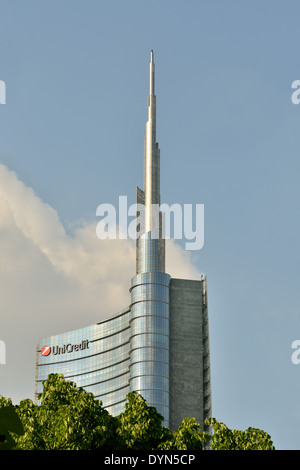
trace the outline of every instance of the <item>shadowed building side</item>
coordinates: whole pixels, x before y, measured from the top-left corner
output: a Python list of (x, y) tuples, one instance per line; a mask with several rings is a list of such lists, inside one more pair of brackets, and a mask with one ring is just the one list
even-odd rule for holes
[(170, 399), (170, 428), (173, 432), (177, 428), (184, 417), (194, 417), (201, 424), (201, 428), (205, 429), (204, 423), (205, 419), (211, 417), (210, 361), (209, 354), (209, 339), (206, 294), (206, 278), (199, 280), (172, 279), (170, 283)]

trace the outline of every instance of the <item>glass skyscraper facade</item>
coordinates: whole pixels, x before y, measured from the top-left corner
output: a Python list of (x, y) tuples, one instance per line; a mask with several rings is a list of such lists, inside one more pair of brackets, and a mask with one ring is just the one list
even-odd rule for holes
[(124, 410), (126, 395), (130, 391), (129, 378), (129, 372), (130, 360), (129, 356), (130, 346), (130, 309), (126, 309), (117, 315), (105, 321), (80, 329), (42, 339), (37, 348), (37, 370), (36, 393), (42, 393), (42, 383), (50, 373), (62, 373), (67, 380), (75, 381), (77, 385), (93, 393), (96, 399), (102, 400), (109, 412), (114, 415), (118, 414)]
[(203, 427), (205, 418), (211, 416), (211, 390), (206, 277), (193, 281), (173, 278), (165, 272), (165, 243), (162, 231), (162, 214), (152, 209), (160, 205), (160, 152), (156, 137), (156, 100), (154, 84), (155, 76), (153, 52), (151, 50), (150, 73), (150, 91), (148, 101), (148, 120), (146, 124), (144, 156), (144, 190), (137, 188), (137, 202), (144, 210), (137, 229), (138, 236), (136, 244), (136, 274), (130, 282), (131, 304), (114, 316), (88, 327), (41, 339), (37, 347), (36, 378), (36, 397), (42, 390), (42, 384), (50, 373), (62, 373), (66, 379), (72, 380), (101, 400), (111, 414), (116, 415), (124, 410), (127, 394), (131, 391), (137, 391), (164, 416), (164, 424), (172, 429), (176, 429), (185, 416), (194, 416)]

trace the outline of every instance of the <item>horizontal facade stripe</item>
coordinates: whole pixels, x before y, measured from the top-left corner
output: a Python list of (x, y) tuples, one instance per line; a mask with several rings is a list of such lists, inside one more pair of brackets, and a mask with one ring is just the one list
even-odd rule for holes
[[(82, 336), (80, 340), (84, 340), (88, 339), (89, 343), (94, 343), (102, 340), (106, 340), (108, 338), (119, 335), (128, 331), (128, 335), (129, 334), (130, 328), (129, 320), (128, 318), (126, 327), (123, 328), (114, 332), (109, 333), (104, 336), (98, 336), (94, 338), (90, 339), (91, 338), (86, 338), (86, 336)], [(70, 341), (74, 341), (71, 332), (69, 337), (68, 334), (61, 335), (63, 336), (61, 337), (57, 336), (46, 338), (40, 341), (39, 345), (38, 346), (39, 353), (41, 349), (40, 345), (51, 341), (58, 343), (64, 343), (64, 344)]]
[[(129, 362), (129, 359), (127, 358), (123, 360), (110, 365), (111, 366), (107, 366), (100, 368), (95, 369), (80, 373), (67, 375), (64, 374), (64, 377), (68, 379), (74, 377), (80, 377), (84, 375), (90, 374), (103, 371), (106, 369), (108, 369), (117, 365), (119, 365), (125, 362)], [(42, 380), (37, 380), (40, 381)], [(128, 366), (129, 368), (129, 365)], [(43, 380), (44, 382), (44, 379)]]
[(131, 331), (131, 335), (130, 340), (136, 335), (145, 334), (145, 329), (147, 332), (146, 334), (160, 334), (165, 335), (169, 337), (170, 330), (169, 325), (169, 319), (164, 317), (150, 316), (144, 316), (140, 317), (133, 319)]
[[(133, 304), (132, 302), (132, 318), (135, 314), (134, 310), (139, 304), (141, 305), (146, 302), (152, 303), (150, 302), (162, 304), (163, 305), (167, 305), (169, 309), (169, 305), (170, 305), (168, 301), (160, 300), (156, 300), (158, 299), (153, 300), (147, 299), (148, 300), (141, 299), (140, 300), (136, 300)], [(153, 312), (149, 311), (148, 315), (152, 315), (152, 313)], [(130, 322), (131, 324), (131, 319)]]
[(146, 300), (139, 300), (133, 304), (132, 305), (131, 318), (130, 316), (129, 324), (130, 324), (132, 320), (133, 314), (136, 314), (140, 313), (142, 315), (152, 315), (169, 316), (169, 301), (166, 302), (161, 300), (154, 300), (148, 299)]
[(103, 394), (102, 393), (97, 395), (97, 397), (103, 397), (107, 395), (114, 394), (112, 393), (117, 393), (121, 390), (124, 390), (125, 388), (129, 388), (129, 384), (125, 385), (119, 388), (117, 388), (112, 391), (107, 392)]
[[(158, 350), (159, 351), (164, 351), (169, 352), (169, 348), (163, 347), (151, 346), (147, 345), (145, 346), (137, 346), (136, 348), (132, 348), (129, 353), (130, 357), (132, 357), (132, 354), (138, 351), (144, 352), (142, 351), (145, 350), (149, 348), (153, 350), (154, 351)], [(151, 361), (151, 359), (148, 360)], [(162, 362), (164, 362), (163, 360)]]
[(169, 304), (169, 299), (167, 293), (157, 292), (156, 291), (155, 295), (151, 292), (147, 290), (143, 291), (134, 291), (132, 295), (131, 308), (133, 309), (134, 306), (139, 302), (144, 301), (148, 301), (151, 299), (152, 301), (163, 302), (167, 304)]
[[(169, 397), (170, 393), (168, 390), (163, 389), (159, 389), (155, 387), (151, 388), (143, 388), (141, 387), (134, 390), (138, 393), (139, 393), (148, 401), (146, 397), (147, 394), (151, 393), (152, 396), (155, 396), (155, 394), (167, 394)], [(162, 403), (162, 402), (158, 400), (156, 403), (159, 404), (167, 406), (169, 406), (169, 404)]]
[(114, 321), (119, 318), (127, 314), (128, 313), (130, 313), (130, 306), (128, 306), (128, 307), (122, 310), (122, 311), (115, 315), (111, 317), (105, 319), (101, 321), (96, 323), (96, 325), (101, 325), (109, 322)]
[(130, 367), (130, 377), (134, 377), (143, 375), (146, 373), (149, 375), (157, 375), (169, 377), (169, 372), (170, 368), (168, 363), (156, 361), (142, 361), (140, 362), (136, 362), (131, 364)]
[[(106, 409), (110, 407), (114, 407), (116, 406), (124, 403), (125, 406), (126, 401), (126, 397), (124, 400), (120, 400), (120, 401), (108, 404), (107, 404), (104, 406), (102, 406)], [(98, 399), (98, 395), (97, 397), (94, 397)]]
[(134, 362), (130, 361), (130, 367), (132, 367), (137, 364), (138, 364), (151, 363), (149, 364), (155, 363), (164, 364), (169, 366), (169, 362), (164, 361), (160, 361), (151, 359), (142, 359), (144, 360), (139, 360)]
[(131, 286), (130, 291), (131, 291), (133, 287), (144, 284), (155, 284), (164, 285), (169, 288), (171, 277), (171, 276), (165, 273), (155, 272), (154, 273), (150, 272), (143, 272), (145, 273), (140, 273), (133, 277), (131, 281)]
[(104, 320), (102, 322), (96, 323), (87, 327), (76, 330), (71, 330), (67, 332), (61, 334), (43, 338), (39, 343), (46, 342), (50, 340), (60, 342), (67, 341), (67, 338), (80, 339), (87, 339), (92, 342), (95, 339), (101, 339), (102, 331), (105, 337), (115, 333), (119, 334), (122, 330), (127, 329), (129, 325), (128, 321), (130, 317), (130, 307), (126, 314), (119, 315), (115, 317)]
[(130, 326), (126, 326), (121, 330), (117, 331), (114, 333), (108, 334), (105, 336), (104, 336), (90, 340), (88, 340), (92, 343), (99, 341), (104, 340), (113, 336), (118, 335), (126, 331), (130, 331)]
[(86, 359), (104, 354), (120, 348), (127, 344), (129, 344), (130, 340), (129, 340), (124, 343), (120, 345), (110, 349), (103, 351), (98, 352), (90, 355), (77, 357), (78, 358), (67, 359), (62, 361), (58, 361), (52, 362), (42, 363), (38, 364), (38, 367), (45, 366), (54, 365), (63, 363), (67, 363), (71, 362), (78, 361)]
[(128, 373), (119, 377), (112, 379), (108, 381), (89, 384), (84, 384), (78, 383), (78, 387), (80, 387), (84, 388), (93, 393), (93, 389), (96, 388), (95, 392), (97, 393), (101, 390), (101, 396), (104, 396), (111, 393), (114, 393), (119, 390), (125, 388), (129, 386), (129, 375)]
[(169, 349), (169, 336), (164, 334), (152, 333), (140, 333), (133, 336), (130, 341), (131, 349), (136, 349), (143, 348), (149, 346), (149, 347)]
[(157, 339), (153, 337), (155, 334), (155, 337), (164, 337), (169, 338), (169, 334), (165, 333), (164, 333), (153, 331), (145, 332), (144, 330), (144, 332), (133, 334), (130, 339), (130, 341), (138, 337), (143, 336), (153, 339)]
[[(84, 387), (88, 387), (97, 385), (102, 384), (106, 384), (109, 382), (113, 381), (117, 379), (119, 380), (122, 377), (128, 376), (129, 377), (129, 367), (128, 370), (125, 372), (116, 376), (106, 379), (91, 383), (88, 383), (84, 384)], [(129, 378), (127, 378), (128, 382), (129, 380)], [(83, 385), (79, 385), (82, 386), (83, 388)]]
[[(130, 323), (132, 324), (135, 320), (142, 319), (146, 319), (150, 322), (151, 320), (156, 318), (159, 319), (163, 319), (168, 321), (169, 323), (170, 319), (168, 314), (168, 316), (160, 315), (157, 313), (149, 312), (152, 314), (141, 313), (131, 319)], [(132, 327), (131, 330), (132, 332)]]

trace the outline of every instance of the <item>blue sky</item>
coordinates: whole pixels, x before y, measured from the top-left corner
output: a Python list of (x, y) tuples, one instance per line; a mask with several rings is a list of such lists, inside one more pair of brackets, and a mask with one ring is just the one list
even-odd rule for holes
[[(6, 104), (0, 106), (0, 260), (0, 337), (7, 345), (7, 363), (0, 366), (0, 393), (16, 400), (34, 396), (35, 346), (40, 337), (91, 324), (123, 308), (132, 273), (131, 263), (134, 250), (128, 241), (114, 246), (105, 254), (100, 240), (95, 240), (96, 209), (100, 203), (117, 204), (119, 195), (127, 195), (130, 204), (135, 202), (136, 185), (143, 186), (143, 151), (147, 106), (150, 49), (155, 52), (158, 138), (161, 151), (161, 193), (163, 202), (196, 203), (205, 205), (205, 245), (199, 252), (184, 254), (180, 243), (168, 252), (173, 269), (191, 276), (197, 271), (207, 273), (211, 344), (213, 415), (232, 428), (260, 427), (270, 433), (276, 447), (299, 449), (300, 403), (300, 367), (291, 362), (292, 342), (300, 338), (299, 277), (299, 189), (300, 107), (291, 103), (292, 81), (300, 79), (298, 52), (300, 4), (296, 1), (151, 1), (29, 1), (0, 2), (0, 79), (6, 82)], [(118, 289), (120, 302), (105, 297), (106, 276), (113, 277), (110, 293)], [(79, 261), (83, 252), (88, 255), (83, 268)], [(83, 271), (89, 281), (88, 287), (80, 275)], [(77, 299), (78, 285), (83, 297)]]

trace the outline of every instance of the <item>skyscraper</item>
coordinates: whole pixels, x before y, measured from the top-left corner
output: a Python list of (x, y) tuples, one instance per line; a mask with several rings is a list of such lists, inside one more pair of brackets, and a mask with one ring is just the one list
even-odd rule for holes
[(163, 231), (163, 214), (159, 211), (160, 201), (160, 152), (156, 137), (156, 107), (154, 54), (151, 50), (150, 71), (150, 88), (148, 102), (148, 119), (146, 125), (144, 151), (144, 190), (137, 188), (137, 202), (141, 208), (138, 219), (136, 249), (136, 274), (131, 281), (131, 302), (129, 306), (117, 314), (93, 325), (81, 329), (41, 339), (37, 347), (36, 378), (36, 397), (42, 390), (42, 383), (50, 373), (63, 373), (65, 378), (76, 382), (80, 386), (93, 393), (114, 416), (124, 410), (127, 393), (134, 390), (138, 392), (165, 417), (165, 425), (175, 430), (185, 416), (195, 417), (203, 428), (205, 419), (211, 415), (211, 390), (206, 277), (202, 276), (200, 280), (175, 279), (165, 272), (165, 243)]

